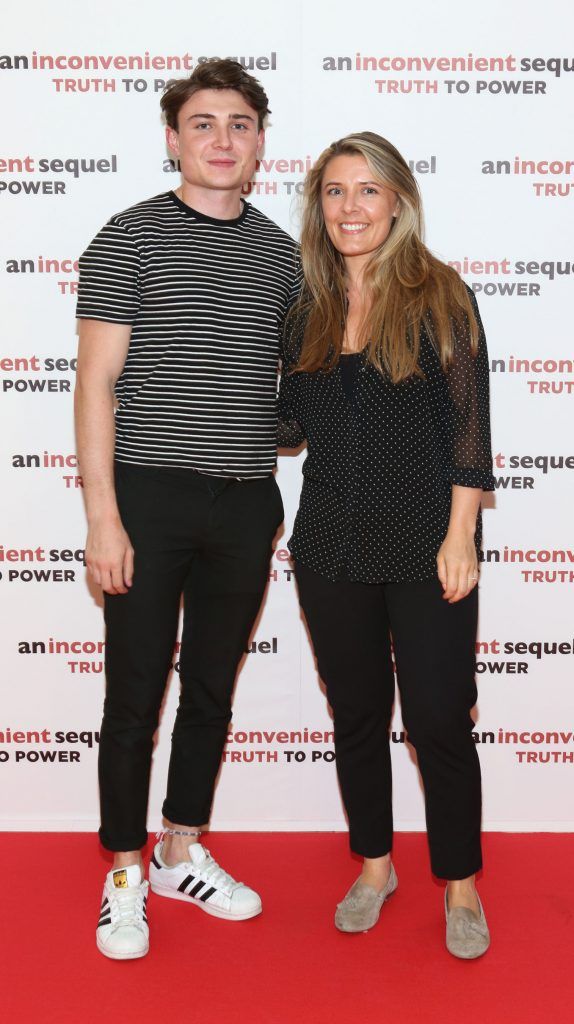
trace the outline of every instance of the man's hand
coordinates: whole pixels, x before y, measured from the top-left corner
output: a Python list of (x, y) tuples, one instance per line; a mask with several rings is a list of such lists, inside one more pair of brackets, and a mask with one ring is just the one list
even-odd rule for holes
[(438, 575), (444, 591), (443, 598), (450, 603), (455, 603), (468, 595), (478, 582), (478, 564), (474, 540), (474, 536), (466, 532), (456, 531), (449, 529), (437, 556), (437, 565)]
[(133, 582), (134, 562), (134, 551), (129, 538), (119, 518), (93, 524), (89, 527), (86, 549), (86, 561), (88, 569), (95, 582), (107, 593), (114, 595), (127, 593)]

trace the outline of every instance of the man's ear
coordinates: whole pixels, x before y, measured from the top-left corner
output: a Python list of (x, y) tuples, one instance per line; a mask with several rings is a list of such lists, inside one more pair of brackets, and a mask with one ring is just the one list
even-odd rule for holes
[(263, 151), (264, 146), (265, 142), (265, 130), (261, 129), (258, 133), (257, 152), (256, 154), (258, 159), (260, 158)]
[(166, 141), (169, 149), (179, 158), (179, 134), (176, 130), (169, 126), (166, 126)]

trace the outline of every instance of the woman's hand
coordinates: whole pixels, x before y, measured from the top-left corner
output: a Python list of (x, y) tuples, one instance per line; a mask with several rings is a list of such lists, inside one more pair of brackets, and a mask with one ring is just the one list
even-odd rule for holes
[(437, 557), (437, 565), (438, 575), (444, 591), (443, 598), (450, 603), (454, 603), (466, 597), (477, 584), (478, 580), (478, 564), (473, 534), (450, 528), (439, 550)]
[(450, 518), (448, 530), (437, 556), (437, 565), (438, 575), (444, 591), (443, 598), (451, 603), (458, 601), (467, 596), (478, 581), (478, 563), (474, 540), (478, 512), (483, 491), (478, 488), (471, 488), (453, 484), (452, 489)]

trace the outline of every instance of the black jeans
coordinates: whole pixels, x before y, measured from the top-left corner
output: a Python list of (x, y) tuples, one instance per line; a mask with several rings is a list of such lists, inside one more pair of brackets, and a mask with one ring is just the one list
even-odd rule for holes
[(318, 665), (334, 715), (336, 762), (343, 799), (349, 822), (351, 850), (369, 858), (386, 855), (392, 847), (392, 789), (389, 729), (395, 690), (390, 634), (393, 644), (404, 724), (417, 756), (425, 794), (426, 816), (432, 871), (443, 879), (467, 878), (481, 868), (481, 777), (470, 712), (478, 697), (474, 677), (478, 597), (476, 587), (465, 599), (452, 605), (443, 600), (439, 580), (417, 583), (375, 585), (352, 582), (333, 582), (297, 562), (296, 574), (301, 604), (309, 626)]
[(182, 825), (202, 825), (209, 819), (215, 783), (230, 720), (233, 684), (267, 584), (273, 537), (284, 516), (281, 495), (273, 476), (246, 481), (208, 476), (187, 470), (157, 469), (116, 464), (116, 488), (120, 514), (135, 551), (134, 583), (126, 595), (105, 595), (106, 648), (106, 690), (99, 756), (101, 815), (100, 841), (111, 851), (137, 850), (147, 841), (146, 820), (153, 740), (174, 652), (182, 594), (184, 613), (180, 658), (180, 699), (173, 734), (164, 816)]

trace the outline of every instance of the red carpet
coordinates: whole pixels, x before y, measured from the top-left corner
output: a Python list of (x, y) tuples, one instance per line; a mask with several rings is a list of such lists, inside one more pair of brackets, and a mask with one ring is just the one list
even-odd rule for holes
[(213, 1024), (221, 1021), (242, 1024), (372, 1024), (376, 1022), (462, 1024), (570, 1024), (574, 1019), (574, 835), (486, 835), (484, 843), (487, 868), (479, 886), (493, 937), (491, 949), (481, 961), (460, 962), (445, 952), (441, 887), (430, 877), (424, 836), (397, 835), (394, 856), (400, 886), (372, 933), (350, 936), (337, 933), (332, 922), (334, 907), (356, 876), (358, 863), (348, 857), (346, 836), (309, 834), (213, 834), (205, 843), (231, 872), (260, 890), (264, 904), (263, 916), (244, 923), (221, 922), (189, 906), (150, 895), (151, 951), (147, 957), (133, 962), (109, 962), (96, 951), (94, 936), (102, 883), (108, 865), (93, 836), (5, 834), (0, 837), (0, 863), (5, 880), (2, 918), (0, 1020), (21, 1022), (90, 1024), (182, 1021), (186, 1024)]

